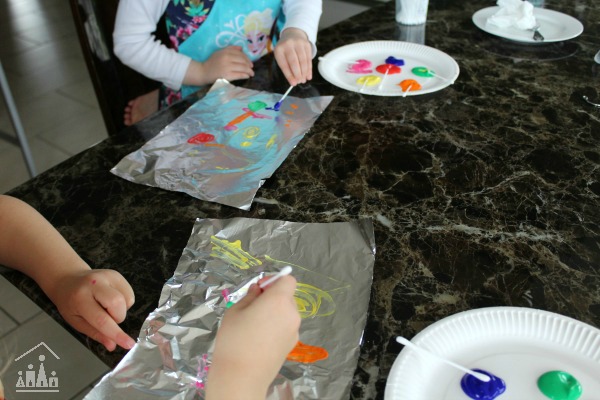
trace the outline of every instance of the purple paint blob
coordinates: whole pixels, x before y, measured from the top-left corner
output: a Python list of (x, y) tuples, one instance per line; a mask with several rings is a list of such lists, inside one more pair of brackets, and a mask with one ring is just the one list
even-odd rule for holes
[(386, 64), (390, 64), (398, 66), (403, 66), (405, 63), (403, 59), (398, 59), (392, 56), (389, 56), (385, 61)]
[(506, 391), (506, 383), (500, 378), (487, 371), (479, 369), (474, 369), (472, 370), (486, 375), (491, 378), (489, 382), (484, 382), (469, 374), (465, 374), (461, 380), (461, 387), (465, 394), (472, 399), (479, 400), (492, 400)]

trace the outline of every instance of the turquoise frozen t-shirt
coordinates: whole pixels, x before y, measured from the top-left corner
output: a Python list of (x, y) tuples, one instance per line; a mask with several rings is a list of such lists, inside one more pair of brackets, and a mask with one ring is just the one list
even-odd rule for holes
[[(281, 0), (212, 0), (202, 1), (180, 0), (173, 0), (166, 9), (167, 19), (167, 26), (172, 46), (179, 52), (186, 55), (199, 62), (205, 62), (214, 52), (229, 46), (241, 46), (248, 57), (253, 61), (272, 51), (275, 38), (276, 27), (281, 27), (283, 23), (283, 17), (281, 11)], [(179, 95), (172, 91), (167, 91), (166, 102), (169, 104), (198, 90), (198, 87), (184, 85)]]

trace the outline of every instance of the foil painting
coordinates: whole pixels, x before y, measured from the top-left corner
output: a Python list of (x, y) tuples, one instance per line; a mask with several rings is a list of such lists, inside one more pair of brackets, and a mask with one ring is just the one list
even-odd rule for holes
[(331, 96), (304, 99), (288, 96), (278, 111), (272, 108), (282, 95), (237, 87), (219, 79), (213, 86), (210, 92), (138, 150), (126, 156), (110, 172), (135, 183), (186, 193), (196, 198), (248, 210), (257, 191), (282, 163), (332, 100)]
[(297, 282), (295, 298), (301, 317), (300, 340), (290, 354), (270, 388), (267, 400), (311, 399), (330, 400), (347, 399), (356, 367), (368, 309), (375, 256), (373, 225), (370, 219), (338, 223), (297, 223), (282, 221), (236, 218), (227, 220), (204, 219), (197, 220), (173, 276), (163, 287), (158, 308), (149, 315), (143, 324), (136, 344), (113, 371), (105, 376), (87, 396), (86, 400), (116, 399), (204, 399), (204, 388), (210, 367), (216, 332), (229, 303), (239, 301), (245, 294), (249, 286), (267, 274), (278, 272), (284, 265), (291, 265)]

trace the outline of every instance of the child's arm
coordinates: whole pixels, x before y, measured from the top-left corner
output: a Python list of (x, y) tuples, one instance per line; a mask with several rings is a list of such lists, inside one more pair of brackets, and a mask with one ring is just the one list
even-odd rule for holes
[(216, 337), (215, 349), (208, 376), (206, 396), (207, 400), (235, 399), (256, 400), (264, 400), (268, 389), (289, 353), (297, 343), (300, 318), (294, 297), (296, 281), (292, 276), (284, 276), (261, 292), (257, 285), (251, 286), (246, 296), (226, 312)]
[(153, 33), (170, 0), (120, 0), (117, 12), (113, 37), (115, 55), (125, 64), (147, 77), (161, 82), (175, 90), (179, 90), (182, 84), (198, 86), (214, 83), (217, 79), (222, 78), (232, 81), (242, 79), (246, 79), (254, 75), (252, 63), (239, 47), (235, 46), (228, 47), (214, 53), (209, 59), (202, 63), (193, 60), (188, 56), (181, 54), (157, 41)]
[(192, 60), (189, 65), (184, 78), (183, 83), (187, 85), (200, 86), (214, 83), (217, 79), (222, 78), (232, 81), (243, 79), (247, 79), (254, 76), (253, 64), (245, 54), (240, 46), (230, 46), (215, 52), (203, 63)]
[(299, 83), (304, 83), (308, 80), (312, 79), (312, 59), (316, 54), (316, 40), (319, 20), (322, 12), (322, 0), (284, 0), (283, 5), (283, 12), (286, 17), (286, 22), (282, 30), (280, 40), (275, 49), (275, 58), (290, 85), (295, 85)]
[(115, 55), (126, 65), (147, 77), (161, 82), (175, 90), (179, 90), (191, 61), (190, 57), (178, 53), (159, 42), (153, 34), (156, 30), (158, 22), (164, 13), (170, 0), (119, 0), (113, 35), (113, 47)]
[(0, 195), (0, 264), (19, 270), (33, 279), (53, 302), (66, 321), (76, 329), (102, 344), (109, 350), (114, 350), (117, 345), (129, 350), (136, 342), (122, 331), (118, 324), (124, 320), (127, 311), (134, 303), (134, 295), (129, 283), (115, 270), (92, 270), (77, 254), (60, 234), (41, 214), (25, 203), (10, 196)]

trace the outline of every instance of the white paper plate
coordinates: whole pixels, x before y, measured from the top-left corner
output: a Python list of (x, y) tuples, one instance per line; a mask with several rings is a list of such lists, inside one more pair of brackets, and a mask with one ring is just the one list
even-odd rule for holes
[(539, 31), (546, 39), (542, 42), (533, 41), (533, 32), (510, 27), (511, 28), (500, 28), (494, 25), (487, 23), (487, 19), (498, 11), (500, 7), (494, 6), (479, 10), (473, 14), (472, 21), (477, 27), (486, 32), (507, 39), (524, 43), (529, 43), (540, 44), (568, 40), (579, 36), (583, 31), (583, 26), (580, 21), (568, 15), (552, 10), (541, 8), (534, 8), (533, 14), (540, 25)]
[[(497, 400), (548, 399), (537, 389), (537, 380), (540, 375), (551, 370), (561, 370), (570, 373), (581, 383), (583, 390), (581, 400), (598, 399), (600, 392), (600, 330), (579, 321), (550, 312), (528, 308), (508, 307), (493, 307), (462, 312), (443, 319), (429, 326), (414, 337), (412, 342), (436, 354), (469, 368), (478, 368), (491, 372), (505, 381), (507, 389)], [(404, 348), (395, 361), (389, 374), (385, 392), (385, 400), (451, 400), (470, 399), (462, 391), (460, 384), (463, 373), (445, 364), (420, 355), (413, 350)]]
[[(331, 51), (321, 58), (318, 68), (321, 75), (332, 84), (346, 90), (367, 94), (381, 96), (404, 96), (404, 91), (396, 84), (405, 79), (413, 79), (421, 84), (423, 89), (406, 92), (407, 96), (419, 95), (438, 91), (452, 84), (459, 75), (459, 67), (454, 59), (442, 51), (426, 46), (408, 42), (394, 41), (371, 41), (346, 45)], [(384, 75), (374, 70), (378, 65), (384, 64), (389, 55), (404, 60), (405, 65), (401, 67), (401, 73)], [(373, 65), (373, 72), (368, 74), (346, 73), (350, 63), (360, 59), (365, 59), (371, 61)], [(366, 75), (374, 75), (382, 78), (381, 88), (377, 85), (364, 87), (356, 82), (358, 78)], [(439, 77), (418, 77), (411, 72), (412, 67), (423, 66), (435, 72)]]

